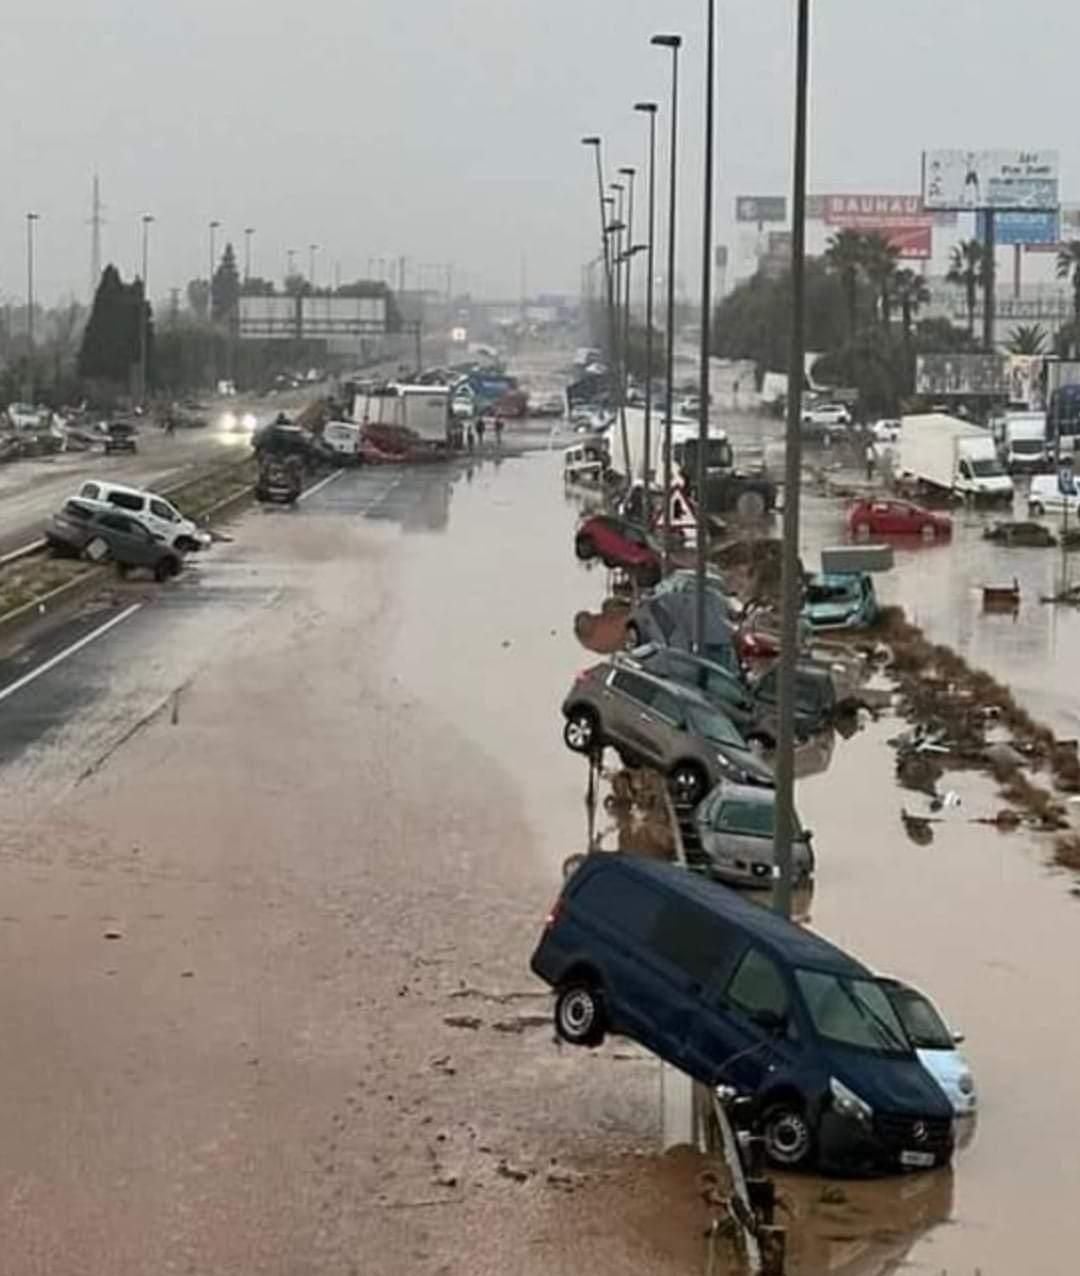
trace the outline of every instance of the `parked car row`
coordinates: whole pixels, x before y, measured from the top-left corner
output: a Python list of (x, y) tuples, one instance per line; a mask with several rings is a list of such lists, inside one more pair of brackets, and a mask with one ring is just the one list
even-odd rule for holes
[[(816, 934), (740, 896), (729, 887), (770, 887), (774, 880), (775, 782), (767, 754), (775, 744), (779, 709), (778, 670), (776, 641), (715, 571), (706, 577), (704, 633), (697, 635), (696, 573), (678, 570), (663, 576), (662, 556), (650, 535), (630, 520), (602, 513), (582, 520), (575, 535), (575, 554), (619, 568), (642, 589), (627, 615), (625, 648), (579, 672), (562, 702), (564, 744), (575, 753), (593, 756), (610, 747), (628, 768), (649, 767), (665, 778), (683, 826), (694, 834), (693, 870), (629, 852), (588, 854), (565, 883), (531, 960), (532, 971), (555, 991), (554, 1026), (564, 1042), (593, 1048), (609, 1033), (628, 1036), (709, 1087), (725, 1086), (752, 1099), (753, 1121), (774, 1164), (861, 1173), (928, 1169), (949, 1163), (956, 1141), (955, 1117), (975, 1111), (975, 1086), (954, 1034), (928, 998), (907, 983), (879, 974)], [(811, 575), (804, 582), (801, 629), (807, 648), (818, 633), (855, 629), (873, 622), (879, 610), (871, 576), (852, 572)], [(795, 720), (800, 739), (822, 732), (853, 699), (840, 665), (813, 659), (808, 650), (797, 666)], [(854, 535), (899, 531), (894, 518), (919, 535), (948, 536), (949, 521), (901, 503), (863, 503), (848, 521)], [(813, 835), (794, 811), (793, 866), (797, 880), (813, 877), (817, 858)]]

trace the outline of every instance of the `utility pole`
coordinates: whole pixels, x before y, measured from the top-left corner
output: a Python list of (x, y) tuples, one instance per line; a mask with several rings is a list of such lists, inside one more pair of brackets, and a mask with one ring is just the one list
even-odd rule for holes
[(255, 231), (253, 227), (246, 227), (244, 230), (245, 243), (244, 270), (244, 282), (249, 283), (251, 276), (251, 241)]
[(27, 298), (28, 316), (27, 320), (28, 344), (32, 355), (34, 344), (34, 225), (39, 218), (39, 214), (29, 211), (26, 215), (27, 227)]
[(149, 229), (154, 220), (153, 215), (143, 215), (142, 220), (142, 304), (140, 316), (139, 379), (139, 402), (145, 404), (147, 387), (149, 306), (149, 300), (147, 284)]
[[(625, 165), (618, 170), (628, 183), (627, 229), (624, 253), (625, 258), (624, 303), (622, 319), (622, 347), (623, 351), (622, 366), (623, 379), (622, 398), (624, 406), (629, 396), (630, 320), (631, 298), (632, 260), (634, 252), (633, 234), (634, 194), (636, 169)], [(633, 471), (627, 477), (633, 485)]]
[(995, 298), (995, 210), (989, 207), (983, 212), (984, 224), (984, 260), (983, 267), (984, 289), (984, 320), (983, 343), (987, 353), (992, 353), (994, 346), (995, 313), (996, 309)]
[(399, 293), (404, 293), (405, 289), (406, 273), (406, 268), (407, 258), (403, 255), (398, 258), (398, 289)]
[(643, 464), (642, 475), (644, 502), (644, 522), (646, 527), (651, 527), (652, 439), (651, 425), (653, 382), (653, 335), (655, 208), (655, 169), (657, 102), (636, 102), (634, 109), (648, 115), (649, 129), (647, 275), (645, 306), (645, 358), (646, 368)]
[(308, 245), (309, 257), (309, 272), (308, 281), (311, 288), (315, 289), (315, 261), (318, 244), (312, 243)]
[(93, 177), (92, 190), (92, 205), (91, 226), (90, 299), (92, 304), (100, 280), (101, 272), (101, 229), (103, 220), (99, 178), (96, 172)]
[(804, 303), (808, 84), (809, 68), (809, 0), (798, 0), (792, 216), (791, 310), (783, 504), (780, 653), (778, 682), (779, 718), (775, 768), (776, 784), (774, 832), (774, 860), (777, 872), (772, 907), (784, 917), (790, 917), (792, 896), (792, 843), (795, 832), (794, 799), (794, 703), (798, 649), (798, 630), (801, 583), (799, 571), (799, 524), (801, 465), (801, 414), (804, 377), (805, 322)]

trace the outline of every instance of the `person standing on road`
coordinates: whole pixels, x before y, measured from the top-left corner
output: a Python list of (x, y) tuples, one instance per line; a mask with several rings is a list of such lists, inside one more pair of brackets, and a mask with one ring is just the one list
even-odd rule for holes
[(466, 430), (466, 444), (467, 450), (471, 455), (474, 451), (475, 443), (473, 425), (469, 423)]
[(478, 443), (481, 448), (483, 447), (486, 424), (484, 416), (480, 416), (477, 421), (476, 427), (476, 431)]
[(871, 440), (867, 442), (865, 449), (865, 458), (866, 478), (867, 482), (873, 481), (876, 461), (875, 443)]
[(494, 424), (495, 437), (496, 447), (501, 446), (504, 423), (501, 415), (496, 414)]

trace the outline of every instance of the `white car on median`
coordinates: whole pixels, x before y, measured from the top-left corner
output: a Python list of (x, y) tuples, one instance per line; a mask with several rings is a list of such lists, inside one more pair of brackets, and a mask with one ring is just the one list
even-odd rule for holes
[(1044, 514), (1062, 513), (1067, 510), (1070, 515), (1080, 511), (1080, 487), (1072, 474), (1067, 472), (1033, 476), (1028, 493), (1028, 511), (1034, 518)]
[(77, 495), (80, 500), (94, 507), (117, 508), (137, 518), (158, 540), (168, 544), (181, 553), (202, 548), (211, 543), (210, 535), (184, 516), (163, 496), (146, 490), (101, 480), (87, 480), (80, 487)]
[(819, 430), (826, 432), (837, 431), (851, 425), (851, 414), (843, 404), (831, 403), (823, 403), (803, 408), (801, 419), (803, 428), (810, 431)]

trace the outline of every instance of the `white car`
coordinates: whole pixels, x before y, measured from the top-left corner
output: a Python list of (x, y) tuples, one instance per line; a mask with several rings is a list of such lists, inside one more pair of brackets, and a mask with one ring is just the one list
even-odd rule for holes
[(843, 404), (825, 403), (803, 408), (801, 420), (804, 427), (828, 430), (833, 427), (837, 429), (851, 425), (851, 417), (847, 408)]
[(352, 422), (330, 421), (324, 426), (322, 438), (324, 442), (344, 459), (357, 460), (360, 454), (361, 428)]
[(96, 507), (121, 509), (137, 518), (158, 540), (168, 544), (181, 553), (202, 548), (210, 543), (211, 537), (191, 520), (186, 518), (164, 497), (149, 491), (101, 480), (88, 480), (82, 484), (77, 494), (80, 500)]
[(889, 419), (883, 419), (873, 423), (870, 430), (873, 439), (876, 443), (887, 444), (893, 444), (899, 442), (901, 433), (901, 426), (899, 420)]
[(1032, 477), (1028, 495), (1028, 513), (1034, 517), (1052, 513), (1062, 514), (1067, 508), (1069, 514), (1080, 512), (1080, 487), (1074, 477), (1067, 472), (1044, 475), (1036, 475)]
[(16, 430), (37, 430), (43, 427), (49, 416), (48, 410), (24, 403), (13, 403), (8, 406), (7, 415), (11, 426)]
[(950, 1030), (934, 1005), (927, 997), (910, 986), (892, 978), (880, 978), (880, 982), (894, 1010), (901, 1021), (923, 1066), (937, 1082), (959, 1116), (970, 1116), (976, 1112), (977, 1096), (970, 1064), (956, 1047), (963, 1042), (963, 1035)]

